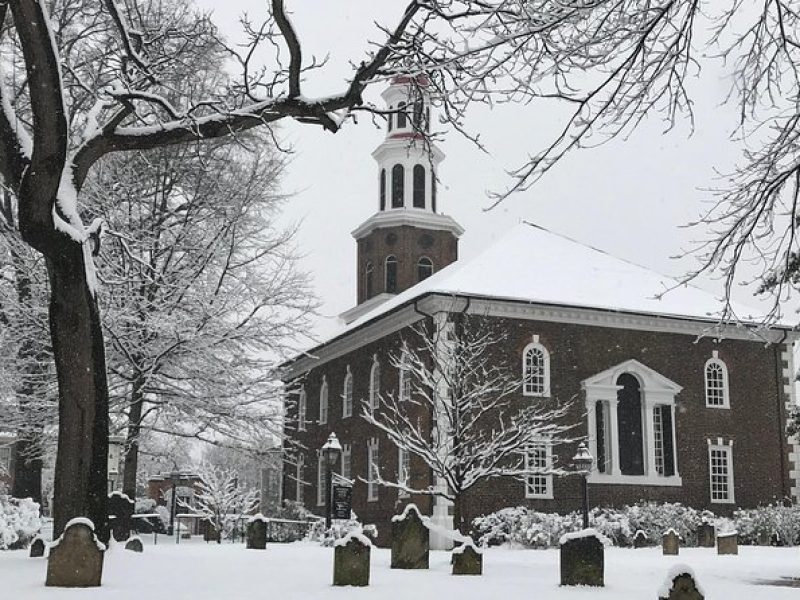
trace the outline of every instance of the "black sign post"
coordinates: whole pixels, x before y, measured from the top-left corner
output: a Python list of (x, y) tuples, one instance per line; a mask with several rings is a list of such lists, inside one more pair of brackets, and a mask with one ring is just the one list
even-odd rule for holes
[(332, 515), (334, 519), (340, 519), (349, 520), (351, 516), (352, 487), (350, 486), (335, 484), (333, 487), (333, 504)]

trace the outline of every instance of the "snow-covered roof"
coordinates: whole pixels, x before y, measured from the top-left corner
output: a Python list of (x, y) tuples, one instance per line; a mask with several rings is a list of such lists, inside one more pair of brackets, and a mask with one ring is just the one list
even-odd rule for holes
[[(534, 224), (524, 222), (510, 229), (504, 236), (471, 260), (459, 260), (435, 273), (423, 281), (377, 305), (335, 332), (320, 344), (318, 348), (414, 300), (430, 294), (437, 294), (613, 311), (633, 314), (715, 322), (720, 316), (724, 304), (720, 298), (709, 292), (688, 284), (677, 285), (676, 280)], [(731, 308), (739, 322), (759, 324), (758, 309), (733, 302)]]

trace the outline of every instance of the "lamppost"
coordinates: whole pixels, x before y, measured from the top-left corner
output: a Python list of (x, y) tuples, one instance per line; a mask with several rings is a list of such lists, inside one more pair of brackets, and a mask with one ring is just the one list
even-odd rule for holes
[(336, 464), (342, 451), (341, 446), (336, 435), (332, 432), (329, 436), (326, 442), (322, 447), (321, 452), (322, 452), (326, 468), (326, 530), (331, 529), (332, 505), (332, 469)]
[(594, 460), (585, 443), (581, 442), (575, 455), (572, 460), (576, 468), (582, 475), (582, 500), (583, 528), (587, 529), (589, 525), (588, 490), (588, 477)]
[(170, 520), (168, 535), (174, 535), (174, 525), (176, 510), (176, 490), (177, 486), (180, 476), (180, 472), (176, 471), (170, 472), (170, 477), (172, 485), (171, 491), (172, 491), (171, 499)]

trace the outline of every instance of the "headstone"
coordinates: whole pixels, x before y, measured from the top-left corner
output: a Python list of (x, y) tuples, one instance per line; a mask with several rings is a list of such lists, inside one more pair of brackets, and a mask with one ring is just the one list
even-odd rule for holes
[(677, 533), (674, 529), (670, 529), (662, 535), (662, 555), (679, 555), (680, 539)]
[(561, 585), (573, 585), (604, 586), (604, 545), (602, 536), (592, 529), (587, 529), (576, 533), (564, 535), (560, 541), (560, 563)]
[(634, 536), (633, 541), (633, 547), (638, 549), (649, 546), (649, 539), (646, 533), (642, 530), (637, 530)]
[(78, 518), (69, 522), (61, 536), (51, 544), (47, 569), (46, 586), (63, 587), (95, 587), (101, 584), (103, 562), (105, 546), (100, 543), (94, 533), (93, 524), (88, 519)]
[(401, 515), (392, 516), (391, 568), (402, 569), (429, 569), (429, 531), (425, 524), (417, 507), (413, 504), (408, 504)]
[(738, 555), (738, 533), (734, 531), (732, 532), (721, 533), (717, 535), (717, 555)]
[(704, 597), (699, 588), (689, 567), (678, 566), (670, 572), (658, 596), (659, 600), (704, 600)]
[(126, 543), (124, 548), (131, 551), (141, 553), (143, 552), (143, 545), (141, 539), (137, 536), (131, 536)]
[(113, 538), (117, 541), (126, 541), (130, 536), (131, 526), (135, 505), (134, 501), (128, 496), (119, 491), (115, 491), (108, 495), (108, 504), (109, 522)]
[(43, 539), (37, 536), (32, 542), (30, 546), (30, 550), (29, 557), (43, 557), (45, 550), (45, 543)]
[(467, 543), (455, 548), (452, 553), (452, 575), (482, 575), (482, 553), (478, 550), (471, 543)]
[(697, 531), (698, 546), (712, 548), (715, 546), (715, 529), (713, 524), (704, 521), (698, 526)]
[(211, 521), (205, 521), (205, 526), (203, 536), (204, 541), (209, 542), (214, 542), (221, 543), (221, 538), (220, 533), (215, 526)]
[(334, 543), (334, 567), (333, 586), (369, 586), (371, 542), (361, 533), (352, 533)]
[(259, 513), (249, 520), (247, 528), (247, 538), (246, 547), (249, 549), (266, 549), (267, 531), (267, 521), (265, 517)]

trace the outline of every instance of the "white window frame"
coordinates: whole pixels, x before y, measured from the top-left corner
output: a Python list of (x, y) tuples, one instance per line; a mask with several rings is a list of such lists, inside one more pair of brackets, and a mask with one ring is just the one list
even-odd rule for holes
[(376, 437), (367, 441), (367, 502), (373, 502), (378, 501), (378, 484), (377, 481), (379, 473), (379, 443)]
[[(730, 409), (729, 383), (727, 364), (718, 357), (718, 351), (715, 350), (712, 357), (706, 361), (703, 372), (704, 379), (705, 399), (705, 404), (707, 408), (726, 409)], [(721, 370), (721, 386), (722, 404), (710, 403), (711, 398), (710, 393), (713, 391), (719, 391), (718, 387), (712, 388), (709, 384), (709, 369), (715, 366)]]
[[(539, 336), (534, 334), (532, 342), (525, 346), (522, 353), (523, 395), (527, 397), (550, 397), (550, 354), (546, 347), (539, 342)], [(528, 354), (536, 350), (542, 352), (542, 389), (538, 392), (530, 389), (528, 361)]]
[[(709, 496), (711, 504), (735, 504), (734, 472), (733, 443), (731, 442), (725, 444), (721, 438), (718, 438), (715, 443), (708, 439), (708, 456), (709, 478)], [(723, 498), (720, 497), (714, 498), (714, 485), (713, 458), (715, 453), (724, 453), (725, 457), (726, 479), (726, 483), (728, 491), (727, 497)]]
[(342, 404), (343, 408), (342, 412), (343, 418), (351, 417), (353, 412), (353, 376), (349, 365), (348, 364), (344, 380), (342, 397), (343, 401)]
[(319, 418), (318, 423), (321, 425), (327, 424), (328, 418), (328, 388), (327, 377), (324, 377), (320, 387), (319, 398)]
[(300, 390), (298, 400), (298, 431), (306, 431), (307, 405), (307, 395), (304, 387), (303, 389)]
[(373, 363), (370, 372), (369, 403), (371, 409), (377, 409), (379, 405), (380, 391), (380, 364), (376, 356), (373, 357)]
[(317, 506), (325, 506), (325, 490), (326, 486), (325, 467), (325, 460), (324, 455), (320, 452), (318, 452), (317, 479)]
[[(525, 497), (531, 499), (553, 499), (553, 475), (551, 472), (525, 476)], [(549, 471), (553, 469), (553, 463), (552, 442), (548, 440), (538, 440), (531, 443), (527, 449), (524, 456), (524, 466), (526, 471), (532, 470), (531, 461), (534, 453), (544, 451), (545, 457), (544, 466), (544, 470)], [(541, 487), (543, 482), (544, 487), (544, 491), (535, 491), (537, 487)], [(535, 479), (540, 480), (537, 485), (533, 484)]]
[[(398, 446), (398, 460), (397, 483), (408, 487), (409, 485), (411, 473), (410, 464), (411, 455), (408, 451)], [(398, 488), (398, 497), (404, 498), (409, 496), (408, 492)]]
[(411, 373), (408, 367), (408, 360), (406, 356), (403, 356), (399, 367), (398, 368), (398, 402), (405, 402), (411, 399)]
[(303, 486), (304, 456), (300, 454), (297, 459), (295, 476), (296, 480), (295, 498), (298, 503), (302, 505), (304, 504), (304, 490)]
[(350, 444), (342, 444), (341, 465), (341, 476), (346, 479), (351, 480), (352, 478), (352, 448)]

